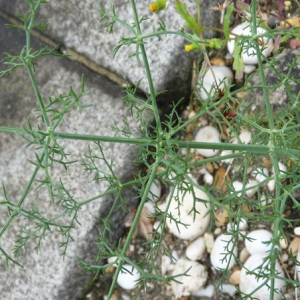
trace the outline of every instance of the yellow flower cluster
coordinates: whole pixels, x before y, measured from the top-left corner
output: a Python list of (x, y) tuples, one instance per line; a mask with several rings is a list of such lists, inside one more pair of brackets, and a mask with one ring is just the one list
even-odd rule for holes
[(166, 0), (158, 0), (154, 3), (151, 3), (149, 6), (149, 10), (150, 12), (155, 13), (166, 8)]

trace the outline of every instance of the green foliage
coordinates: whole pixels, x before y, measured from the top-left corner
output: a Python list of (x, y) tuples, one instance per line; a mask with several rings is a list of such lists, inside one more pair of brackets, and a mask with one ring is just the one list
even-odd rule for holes
[[(167, 284), (188, 272), (172, 276), (163, 276), (154, 263), (161, 253), (171, 256), (170, 250), (163, 242), (163, 231), (168, 218), (180, 225), (185, 225), (168, 211), (171, 202), (167, 203), (166, 212), (159, 209), (153, 217), (160, 221), (159, 226), (145, 243), (149, 250), (139, 262), (134, 261), (126, 255), (137, 227), (152, 184), (157, 178), (168, 188), (177, 187), (179, 191), (192, 191), (195, 186), (206, 191), (212, 204), (211, 214), (213, 219), (213, 209), (235, 207), (229, 211), (231, 221), (238, 224), (241, 218), (245, 218), (251, 223), (256, 224), (261, 221), (273, 224), (274, 232), (270, 254), (270, 268), (264, 272), (264, 278), (271, 279), (271, 300), (274, 296), (275, 264), (278, 253), (277, 244), (279, 239), (284, 233), (284, 225), (293, 221), (284, 219), (283, 214), (289, 196), (292, 200), (295, 208), (299, 210), (299, 204), (293, 193), (299, 186), (299, 157), (300, 151), (299, 130), (299, 95), (294, 95), (290, 87), (291, 82), (299, 84), (299, 80), (288, 75), (297, 63), (296, 59), (291, 63), (287, 78), (280, 74), (279, 86), (284, 86), (292, 102), (291, 106), (276, 115), (271, 108), (268, 90), (276, 88), (276, 84), (272, 87), (267, 86), (264, 69), (269, 68), (276, 73), (272, 58), (264, 65), (259, 54), (258, 70), (265, 99), (266, 111), (262, 114), (245, 116), (243, 112), (238, 111), (232, 103), (238, 101), (235, 96), (239, 92), (249, 91), (247, 84), (237, 89), (228, 89), (216, 99), (212, 97), (204, 102), (195, 95), (195, 115), (188, 120), (182, 120), (178, 112), (179, 99), (175, 99), (173, 110), (162, 123), (156, 100), (159, 93), (154, 86), (145, 45), (148, 38), (157, 37), (159, 42), (163, 35), (175, 34), (183, 38), (204, 54), (205, 59), (204, 66), (209, 65), (206, 47), (221, 49), (229, 38), (230, 18), (234, 10), (233, 3), (227, 7), (222, 32), (226, 39), (202, 39), (202, 32), (208, 28), (202, 27), (199, 16), (200, 9), (198, 6), (198, 20), (189, 13), (184, 3), (176, 0), (176, 10), (186, 22), (186, 27), (191, 33), (183, 29), (169, 32), (161, 19), (157, 30), (150, 34), (143, 34), (140, 23), (147, 22), (147, 18), (139, 17), (134, 0), (130, 0), (134, 18), (133, 24), (119, 18), (112, 3), (108, 12), (100, 6), (101, 22), (107, 22), (103, 25), (112, 33), (117, 23), (129, 29), (130, 36), (121, 38), (113, 51), (114, 55), (125, 46), (136, 45), (135, 57), (144, 67), (149, 89), (149, 93), (146, 100), (140, 99), (137, 93), (140, 81), (134, 87), (127, 85), (124, 100), (130, 114), (137, 119), (137, 132), (133, 132), (126, 119), (124, 130), (117, 122), (111, 125), (117, 135), (109, 137), (81, 134), (58, 132), (57, 129), (67, 113), (76, 108), (80, 111), (90, 106), (81, 104), (81, 98), (87, 95), (82, 77), (81, 88), (77, 93), (71, 86), (67, 93), (45, 100), (41, 95), (35, 76), (36, 61), (39, 57), (48, 55), (60, 57), (55, 46), (52, 50), (45, 47), (33, 51), (30, 41), (30, 31), (34, 28), (44, 30), (47, 24), (42, 21), (35, 22), (35, 17), (39, 7), (47, 1), (25, 0), (29, 7), (29, 12), (21, 17), (25, 26), (10, 26), (24, 31), (26, 35), (26, 44), (18, 56), (7, 54), (2, 62), (9, 67), (0, 73), (0, 78), (23, 66), (27, 69), (37, 99), (39, 116), (43, 124), (35, 130), (28, 119), (27, 128), (14, 128), (0, 126), (0, 132), (17, 133), (23, 138), (27, 146), (34, 148), (35, 158), (30, 161), (34, 168), (20, 199), (16, 204), (9, 198), (4, 182), (0, 194), (1, 200), (0, 205), (6, 208), (9, 216), (0, 231), (0, 253), (7, 263), (21, 264), (1, 246), (1, 238), (14, 219), (21, 218), (32, 222), (20, 227), (13, 251), (17, 258), (31, 238), (36, 241), (36, 250), (41, 249), (44, 237), (55, 231), (62, 235), (60, 243), (62, 255), (66, 255), (69, 243), (74, 239), (71, 232), (75, 224), (79, 225), (78, 216), (82, 207), (107, 195), (113, 195), (115, 200), (106, 217), (97, 219), (101, 225), (97, 242), (98, 253), (93, 264), (78, 258), (85, 270), (93, 272), (96, 279), (111, 263), (103, 263), (102, 259), (114, 257), (118, 263), (108, 296), (110, 298), (114, 290), (118, 276), (125, 262), (135, 267), (141, 274), (139, 290), (146, 289), (148, 281), (160, 281)], [(50, 170), (60, 164), (67, 170), (69, 165), (77, 162), (69, 160), (62, 141), (73, 140), (87, 141), (87, 152), (81, 156), (80, 163), (84, 172), (91, 173), (95, 184), (105, 183), (106, 189), (102, 193), (78, 202), (70, 193), (61, 179), (52, 178)], [(243, 185), (242, 191), (238, 194), (227, 180), (229, 192), (221, 196), (213, 187), (199, 186), (191, 177), (191, 172), (210, 163), (216, 163), (225, 159), (232, 159), (228, 167), (236, 170), (233, 180), (240, 179)], [(102, 142), (134, 144), (140, 146), (136, 162), (147, 167), (147, 172), (139, 172), (131, 181), (123, 182), (115, 172), (113, 160), (107, 158), (102, 148)], [(249, 201), (245, 195), (248, 176), (247, 171), (253, 165), (262, 163), (263, 158), (269, 156), (275, 171), (272, 177), (276, 183), (275, 193), (266, 195), (271, 201), (265, 205), (258, 201)], [(116, 210), (127, 211), (127, 204), (122, 192), (127, 186), (135, 189), (140, 202), (127, 236), (115, 246), (110, 220)], [(227, 140), (222, 143), (212, 143), (185, 141), (177, 136), (204, 116), (208, 117), (219, 128), (225, 125), (229, 131)], [(28, 193), (37, 184), (36, 190), (46, 187), (50, 199), (44, 200), (60, 207), (60, 212), (54, 216), (50, 216), (38, 210)], [(229, 155), (196, 160), (188, 150), (196, 148), (234, 151)], [(244, 68), (240, 57), (242, 38), (235, 47), (233, 68), (239, 76)], [(241, 143), (239, 132), (246, 127), (250, 129), (254, 137), (250, 144)], [(232, 120), (226, 118), (223, 107), (233, 110), (237, 117)], [(285, 173), (280, 170), (280, 162), (293, 165)], [(289, 36), (288, 32), (281, 29), (267, 34)], [(234, 244), (239, 240), (238, 228), (232, 232)], [(251, 12), (253, 16), (257, 15), (256, 1), (252, 1)], [(243, 211), (243, 205), (251, 206), (253, 210), (251, 214)], [(229, 248), (226, 255), (240, 263)], [(253, 43), (259, 53), (259, 41), (253, 37)], [(255, 33), (257, 19), (253, 17), (251, 22)], [(230, 143), (231, 138), (237, 138), (237, 144)], [(298, 283), (291, 280), (286, 280), (291, 286)], [(25, 201), (30, 204), (29, 209), (25, 209)], [(257, 183), (257, 187), (261, 188), (264, 183)], [(182, 149), (186, 150), (187, 155), (182, 155)], [(99, 169), (100, 162), (106, 166)], [(226, 271), (221, 277), (226, 280)], [(193, 206), (192, 213), (198, 213)]]
[(188, 11), (185, 4), (177, 0), (176, 3), (176, 10), (186, 22), (186, 27), (190, 29), (196, 34), (198, 35), (201, 34), (203, 30), (200, 24), (196, 20)]

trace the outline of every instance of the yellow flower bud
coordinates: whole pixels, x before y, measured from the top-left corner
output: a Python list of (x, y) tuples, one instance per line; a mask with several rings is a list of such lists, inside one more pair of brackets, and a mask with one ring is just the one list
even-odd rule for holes
[(149, 11), (155, 13), (166, 8), (166, 0), (158, 0), (154, 3), (151, 3), (149, 6)]
[(185, 51), (188, 52), (199, 49), (199, 47), (197, 45), (193, 44), (188, 44), (190, 45), (185, 45)]
[(153, 13), (156, 13), (159, 9), (158, 5), (156, 4), (158, 3), (151, 3), (149, 6), (149, 11)]

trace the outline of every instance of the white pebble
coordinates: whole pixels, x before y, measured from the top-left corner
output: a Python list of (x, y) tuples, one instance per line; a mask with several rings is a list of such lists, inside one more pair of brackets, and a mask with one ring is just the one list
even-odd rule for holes
[(179, 258), (178, 253), (176, 250), (173, 250), (172, 253), (172, 260), (175, 264), (177, 262)]
[(275, 186), (276, 184), (275, 179), (270, 179), (272, 180), (269, 180), (267, 184), (268, 188), (269, 191), (272, 192), (275, 190)]
[(113, 257), (109, 257), (107, 260), (108, 264), (112, 264), (112, 266), (117, 267), (117, 265), (118, 257), (116, 256), (111, 256)]
[(249, 74), (253, 72), (256, 68), (256, 66), (254, 65), (245, 64), (244, 67), (244, 73)]
[[(193, 187), (193, 193), (190, 191), (180, 191), (176, 188), (175, 188), (172, 196), (172, 190), (170, 193), (167, 201), (171, 201), (168, 212), (173, 218), (166, 218), (166, 224), (171, 232), (179, 238), (184, 239), (192, 240), (200, 236), (204, 233), (208, 226), (210, 221), (210, 216), (209, 212), (210, 206), (208, 195), (197, 187)], [(197, 199), (193, 199), (195, 195)]]
[(212, 298), (214, 294), (214, 285), (210, 284), (209, 285), (202, 289), (198, 291), (193, 292), (192, 295), (198, 297), (203, 297)]
[(262, 182), (266, 180), (269, 175), (269, 172), (267, 168), (258, 168), (252, 171), (252, 175), (257, 181), (261, 183)]
[(161, 272), (163, 276), (170, 270), (170, 266), (174, 266), (172, 265), (172, 261), (170, 257), (166, 255), (162, 255), (161, 260)]
[[(218, 228), (215, 228), (214, 233), (215, 236), (217, 236), (221, 234), (222, 233), (222, 229), (220, 227), (216, 227)], [(205, 233), (204, 236), (205, 238)]]
[(287, 253), (283, 253), (280, 258), (280, 260), (282, 263), (287, 262), (288, 262), (289, 258), (289, 255)]
[[(220, 155), (223, 156), (230, 155), (234, 152), (231, 150), (223, 150)], [(228, 159), (222, 159), (222, 161), (229, 164), (229, 162), (230, 164), (232, 159), (230, 158), (226, 158)]]
[[(300, 266), (299, 265), (296, 267), (297, 271), (297, 276), (299, 282), (300, 280)], [(298, 263), (300, 260), (300, 252), (298, 249), (297, 258)]]
[(239, 133), (239, 137), (241, 141), (241, 143), (248, 144), (251, 142), (252, 137), (251, 132), (250, 132), (247, 130), (242, 130), (240, 134)]
[(211, 253), (212, 247), (213, 249), (214, 241), (214, 237), (212, 233), (205, 233), (204, 236), (205, 243), (206, 247), (206, 251), (209, 253)]
[(239, 258), (240, 262), (243, 263), (249, 258), (250, 254), (246, 248), (244, 248), (240, 251)]
[(245, 245), (248, 251), (251, 255), (254, 254), (261, 252), (262, 253), (269, 253), (267, 252), (271, 250), (272, 245), (270, 242), (272, 238), (272, 233), (266, 230), (262, 229), (260, 230), (256, 230), (252, 231), (248, 234), (246, 239), (245, 241)]
[(242, 195), (241, 191), (243, 190), (243, 183), (239, 181), (234, 181), (232, 184), (234, 191), (235, 189), (236, 195), (237, 197), (241, 197), (241, 193)]
[(212, 185), (213, 183), (213, 176), (207, 171), (205, 171), (204, 175), (204, 179), (203, 177), (205, 183), (209, 185)]
[(232, 235), (228, 234), (221, 234), (216, 240), (213, 246), (210, 257), (211, 262), (214, 268), (219, 269), (231, 269), (235, 264), (235, 258), (237, 255), (237, 241), (234, 241), (234, 239)]
[[(278, 165), (280, 173), (286, 173), (287, 172), (287, 168), (283, 163), (279, 162), (278, 161)], [(274, 175), (274, 168), (272, 168), (273, 173)]]
[(158, 220), (154, 222), (153, 226), (153, 230), (154, 230), (161, 235), (162, 235), (163, 231), (164, 228), (161, 220)]
[[(225, 66), (212, 66), (212, 70), (209, 68), (205, 74), (204, 77), (199, 79), (199, 92), (201, 99), (205, 101), (210, 97), (215, 98), (218, 91), (218, 89), (223, 90), (225, 90), (231, 83), (233, 78), (233, 74), (230, 68), (229, 68)], [(216, 84), (218, 85), (216, 88)]]
[(202, 258), (205, 252), (206, 248), (205, 241), (203, 237), (200, 237), (194, 241), (187, 247), (186, 252), (186, 257), (189, 259), (194, 261), (199, 260)]
[(262, 194), (260, 199), (258, 199), (261, 205), (264, 206), (268, 204), (268, 201), (265, 195), (263, 194)]
[(221, 291), (221, 292), (226, 294), (232, 297), (234, 297), (234, 296), (237, 291), (236, 287), (232, 284), (223, 284), (219, 287), (219, 291)]
[(254, 179), (249, 179), (245, 187), (246, 189), (245, 193), (247, 197), (251, 198), (257, 193), (258, 189), (258, 181)]
[(205, 284), (207, 280), (208, 274), (206, 268), (201, 264), (197, 262), (181, 258), (177, 263), (172, 273), (173, 276), (184, 273), (188, 270), (187, 275), (189, 276), (180, 276), (176, 277), (176, 281), (172, 281), (171, 283), (173, 295), (177, 298), (181, 298), (183, 296), (189, 296), (193, 292), (200, 290)]
[[(220, 134), (218, 130), (215, 127), (211, 126), (205, 126), (198, 131), (195, 137), (195, 141), (197, 142), (210, 143), (220, 143)], [(212, 157), (218, 154), (219, 152), (218, 150), (208, 149), (196, 149), (197, 152), (205, 157)]]
[(161, 187), (161, 182), (157, 179), (155, 179), (152, 183), (150, 187), (150, 190), (148, 195), (148, 199), (151, 201), (155, 202), (159, 200), (161, 196), (162, 186)]
[[(238, 25), (231, 31), (232, 33), (230, 36), (231, 40), (227, 43), (228, 50), (232, 55), (234, 52), (235, 39), (236, 35), (241, 36), (239, 35), (248, 36), (252, 36), (251, 27), (249, 22), (245, 22), (243, 23)], [(249, 47), (246, 42), (242, 49), (242, 55), (241, 55), (244, 63), (247, 64), (253, 65), (258, 63), (255, 47)], [(268, 57), (271, 53), (273, 49), (273, 40), (266, 37), (262, 37), (264, 38), (259, 38), (263, 41), (264, 45), (259, 47), (264, 57)], [(257, 34), (261, 35), (265, 33), (267, 31), (261, 27), (257, 27)]]
[[(262, 278), (258, 278), (257, 276), (248, 274), (249, 271), (253, 271), (257, 270), (258, 276), (262, 272), (259, 268), (263, 263), (262, 269), (264, 272), (268, 272), (267, 270), (271, 264), (269, 260), (264, 261), (267, 254), (265, 253), (257, 253), (250, 256), (245, 263), (241, 271), (240, 282), (239, 289), (240, 287), (241, 292), (247, 295), (251, 293), (251, 297), (262, 300), (269, 300), (271, 292), (269, 288), (272, 282), (269, 281), (265, 283), (266, 277)], [(280, 292), (285, 292), (285, 281), (275, 278), (275, 284), (274, 289), (278, 291), (278, 293), (274, 293), (274, 300), (278, 300), (282, 299)], [(279, 277), (285, 277), (284, 273), (281, 267), (277, 261), (275, 267)], [(262, 286), (257, 290), (256, 290), (261, 284)]]
[(144, 205), (144, 207), (147, 211), (147, 215), (149, 215), (154, 214), (156, 210), (155, 203), (151, 201), (147, 201)]
[(294, 233), (296, 236), (300, 236), (300, 227), (295, 227), (294, 229)]
[(121, 287), (125, 289), (130, 290), (134, 289), (138, 283), (139, 278), (140, 280), (141, 275), (139, 271), (135, 268), (132, 266), (128, 264), (124, 264), (121, 271), (118, 276), (117, 281), (117, 282), (120, 286)]
[(239, 223), (239, 230), (247, 230), (248, 226), (248, 225), (247, 221), (243, 218), (240, 218)]

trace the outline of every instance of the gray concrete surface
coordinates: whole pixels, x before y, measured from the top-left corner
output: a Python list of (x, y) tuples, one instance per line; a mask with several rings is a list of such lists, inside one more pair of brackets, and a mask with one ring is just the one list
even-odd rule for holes
[[(296, 102), (300, 89), (299, 81), (300, 75), (299, 58), (300, 50), (284, 49), (281, 53), (276, 56), (276, 62), (272, 65), (273, 69), (267, 66), (264, 71), (266, 77), (267, 87), (273, 87), (268, 89), (269, 97), (271, 106), (274, 111), (277, 112), (291, 104)], [(251, 88), (244, 99), (241, 108), (240, 106), (241, 111), (250, 106), (252, 109), (246, 111), (258, 112), (265, 111), (265, 103), (262, 88)], [(250, 76), (248, 86), (253, 87), (262, 85), (259, 73), (255, 73)], [(285, 81), (285, 85), (281, 84)], [(294, 67), (291, 68), (292, 63)]]
[[(135, 57), (130, 57), (135, 51), (135, 45), (122, 48), (117, 54), (112, 60), (112, 52), (121, 37), (132, 37), (131, 31), (119, 24), (114, 25), (114, 34), (109, 34), (108, 30), (100, 23), (99, 2), (108, 12), (111, 4), (114, 4), (116, 13), (119, 18), (128, 22), (133, 22), (133, 14), (129, 0), (120, 1), (90, 0), (85, 1), (75, 0), (65, 1), (51, 0), (49, 5), (41, 6), (40, 18), (46, 19), (49, 24), (46, 33), (62, 45), (73, 49), (100, 65), (117, 74), (127, 81), (135, 84), (143, 77), (140, 87), (143, 91), (149, 91), (143, 66), (139, 65)], [(184, 49), (185, 42), (181, 36), (170, 35), (162, 37), (163, 41), (159, 44), (155, 42), (158, 38), (151, 38), (146, 41), (146, 47), (153, 76), (154, 85), (156, 90), (173, 90), (162, 98), (163, 104), (168, 97), (169, 103), (189, 95), (192, 70), (192, 62), (195, 57), (195, 53), (186, 53)], [(142, 25), (143, 33), (149, 33), (158, 28), (159, 17), (164, 21), (168, 30), (177, 30), (184, 27), (185, 22), (175, 10), (175, 1), (168, 1), (167, 9), (156, 14), (151, 14), (148, 10), (149, 1), (136, 1), (139, 16), (148, 18)], [(218, 26), (221, 13), (206, 8), (217, 5), (217, 0), (208, 1), (200, 0), (201, 8), (201, 21), (203, 26)], [(14, 15), (26, 11), (26, 5), (20, 0), (0, 0), (0, 8)], [(196, 6), (193, 0), (184, 1), (191, 13), (197, 14)], [(214, 35), (213, 31), (209, 31), (204, 34), (210, 37)]]
[[(94, 274), (82, 274), (83, 270), (76, 260), (77, 256), (88, 262), (93, 262), (97, 252), (95, 241), (99, 236), (96, 218), (105, 217), (115, 198), (111, 195), (95, 201), (83, 207), (78, 214), (78, 220), (81, 225), (75, 223), (72, 233), (75, 241), (70, 243), (65, 260), (61, 256), (60, 242), (64, 240), (55, 228), (50, 228), (54, 231), (46, 235), (38, 252), (35, 250), (36, 242), (31, 238), (18, 260), (25, 268), (11, 264), (7, 268), (2, 254), (0, 261), (0, 300), (34, 299), (39, 300), (58, 299), (80, 299)], [(71, 85), (75, 91), (79, 91), (82, 74), (85, 78), (86, 90), (90, 95), (81, 99), (83, 104), (94, 105), (80, 113), (75, 109), (66, 115), (64, 122), (57, 129), (62, 132), (107, 135), (115, 135), (109, 126), (114, 120), (118, 121), (126, 117), (126, 110), (122, 101), (122, 88), (79, 64), (71, 60), (52, 57), (45, 57), (38, 60), (36, 71), (37, 80), (44, 100), (67, 92)], [(38, 125), (36, 109), (38, 105), (26, 69), (20, 68), (0, 80), (0, 125), (23, 128), (29, 117), (35, 129)], [(26, 143), (19, 135), (0, 132), (0, 179), (5, 185), (8, 197), (14, 203), (18, 202), (34, 169), (29, 160), (35, 160), (35, 145), (26, 149)], [(55, 183), (62, 181), (76, 201), (80, 202), (106, 191), (106, 186), (92, 181), (94, 174), (85, 173), (79, 162), (69, 166), (67, 171), (60, 165), (56, 165), (50, 173)], [(134, 147), (123, 144), (102, 144), (107, 159), (114, 159), (114, 169), (123, 181), (130, 180), (137, 167), (134, 163), (137, 151)], [(62, 212), (63, 208), (49, 200), (45, 187), (34, 191), (38, 184), (36, 181), (22, 207), (29, 210), (32, 203), (38, 208), (41, 214), (48, 218)], [(24, 44), (24, 33), (3, 26), (7, 22), (0, 19), (0, 46), (1, 58), (5, 50), (17, 54)], [(14, 258), (13, 251), (20, 228), (26, 225), (29, 230), (35, 229), (34, 220), (16, 217), (0, 240), (1, 247)], [(92, 143), (80, 141), (62, 141), (61, 144), (69, 155), (68, 160), (79, 160), (88, 151), (88, 144), (95, 148)], [(123, 214), (119, 209), (111, 219), (114, 240), (117, 241), (123, 232)], [(127, 190), (123, 192), (129, 209), (136, 205), (133, 190)], [(0, 206), (0, 229), (9, 217), (6, 207)], [(135, 130), (136, 122), (129, 117), (129, 123)], [(38, 48), (40, 41), (33, 39), (33, 46)], [(39, 172), (37, 178), (42, 180), (44, 172)], [(105, 170), (105, 165), (99, 161), (99, 167)], [(3, 70), (5, 66), (1, 64), (0, 69)]]

